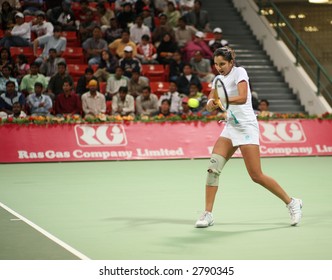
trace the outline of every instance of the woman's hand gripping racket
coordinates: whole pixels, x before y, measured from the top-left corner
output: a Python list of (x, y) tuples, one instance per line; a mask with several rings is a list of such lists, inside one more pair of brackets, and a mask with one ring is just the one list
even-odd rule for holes
[(226, 111), (228, 109), (229, 105), (228, 95), (225, 87), (223, 82), (222, 82), (220, 78), (217, 78), (215, 81), (215, 89), (213, 95), (214, 103), (219, 106), (219, 107), (222, 111)]

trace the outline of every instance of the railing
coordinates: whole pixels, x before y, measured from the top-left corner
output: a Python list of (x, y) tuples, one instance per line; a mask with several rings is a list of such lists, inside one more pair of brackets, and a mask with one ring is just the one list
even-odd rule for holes
[(329, 75), (325, 69), (320, 63), (315, 56), (293, 28), (282, 13), (272, 1), (268, 0), (258, 0), (257, 3), (259, 8), (259, 12), (262, 16), (264, 11), (268, 11), (272, 9), (272, 13), (270, 12), (266, 13), (267, 18), (273, 25), (275, 29), (277, 34), (276, 38), (279, 40), (283, 40), (295, 57), (296, 60), (295, 65), (301, 65), (315, 84), (317, 88), (317, 95), (321, 95), (324, 96), (328, 103), (332, 106), (332, 79)]

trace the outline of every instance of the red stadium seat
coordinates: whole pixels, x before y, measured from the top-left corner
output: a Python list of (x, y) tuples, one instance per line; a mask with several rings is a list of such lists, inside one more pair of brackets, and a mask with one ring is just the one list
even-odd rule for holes
[(67, 70), (69, 74), (70, 75), (72, 76), (75, 82), (79, 79), (79, 77), (83, 76), (85, 73), (86, 68), (88, 68), (88, 65), (86, 64), (67, 64)]
[(148, 77), (150, 81), (162, 82), (166, 81), (166, 75), (164, 65), (160, 64), (143, 64), (142, 67), (142, 75)]
[(208, 95), (210, 92), (212, 88), (212, 86), (211, 88), (212, 84), (208, 82), (201, 82), (202, 86), (202, 93), (205, 93), (203, 94)]
[(67, 39), (67, 47), (81, 47), (81, 43), (77, 35), (76, 31), (63, 31), (61, 35)]
[(83, 48), (79, 47), (67, 47), (65, 51), (63, 52), (62, 56), (66, 61), (67, 64), (84, 64), (84, 57)]
[(111, 115), (112, 113), (112, 102), (113, 101), (110, 100), (106, 101), (106, 113), (107, 115)]
[(168, 92), (169, 90), (169, 82), (150, 82), (151, 92), (154, 93), (159, 96), (163, 94)]
[(106, 90), (107, 82), (99, 82), (99, 88), (101, 93), (105, 94), (106, 92)]
[[(12, 47), (10, 48), (11, 56), (13, 57), (14, 61), (19, 54), (24, 54), (27, 58), (28, 62), (31, 63), (35, 60), (35, 55), (34, 57), (33, 49), (30, 47)], [(40, 51), (41, 53), (41, 50)]]
[(205, 42), (209, 42), (210, 40), (214, 39), (214, 33), (212, 32), (207, 32), (206, 34), (205, 32), (204, 40)]

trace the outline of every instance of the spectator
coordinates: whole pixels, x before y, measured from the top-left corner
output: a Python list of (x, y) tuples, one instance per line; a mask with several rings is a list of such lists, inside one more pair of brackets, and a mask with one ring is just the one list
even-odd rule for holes
[(171, 100), (166, 99), (162, 100), (158, 111), (152, 114), (152, 116), (161, 116), (166, 117), (171, 115), (170, 108), (171, 104), (170, 101)]
[(176, 41), (181, 48), (185, 46), (187, 42), (192, 41), (193, 37), (194, 37), (198, 30), (194, 27), (190, 25), (187, 25), (187, 20), (183, 15), (178, 21), (178, 26), (175, 30), (175, 35)]
[(116, 66), (118, 66), (118, 59), (107, 50), (103, 50), (101, 53), (100, 63), (99, 63), (97, 71), (94, 74), (94, 75), (98, 80), (100, 82), (106, 82), (110, 76), (110, 75), (115, 73)]
[(62, 30), (60, 26), (55, 26), (53, 35), (46, 35), (38, 38), (34, 40), (33, 44), (33, 48), (34, 54), (37, 58), (38, 54), (37, 55), (38, 46), (42, 45), (44, 46), (42, 54), (34, 61), (39, 64), (40, 64), (48, 58), (50, 48), (51, 49), (55, 49), (56, 51), (56, 55), (57, 57), (61, 57), (66, 48), (67, 44), (67, 40), (66, 38), (61, 36), (61, 34)]
[(173, 81), (171, 81), (169, 87), (169, 92), (166, 93), (159, 97), (159, 105), (161, 105), (161, 102), (166, 99), (170, 101), (170, 112), (175, 114), (179, 114), (181, 109), (181, 102), (182, 100), (178, 91), (177, 90), (177, 86), (175, 82)]
[(147, 87), (149, 85), (149, 81), (147, 77), (141, 76), (139, 71), (133, 70), (132, 72), (132, 76), (128, 83), (128, 88), (129, 94), (133, 96), (135, 98), (141, 94), (143, 90), (143, 88)]
[(105, 96), (101, 93), (97, 91), (97, 87), (98, 85), (97, 81), (93, 80), (90, 80), (89, 85), (88, 83), (89, 91), (83, 94), (82, 97), (82, 107), (86, 118), (89, 117), (95, 117), (101, 114), (105, 114), (106, 110), (106, 101)]
[(39, 73), (39, 65), (34, 62), (30, 64), (30, 74), (25, 75), (22, 79), (20, 86), (20, 90), (25, 94), (27, 95), (33, 93), (35, 89), (34, 85), (35, 85), (36, 82), (40, 82), (43, 86), (44, 90), (47, 87), (48, 81), (44, 75)]
[(28, 95), (27, 100), (27, 104), (29, 108), (30, 114), (33, 116), (49, 116), (51, 113), (53, 105), (51, 99), (48, 95), (44, 95), (43, 92), (43, 84), (39, 82), (36, 82), (34, 86), (34, 92)]
[(193, 10), (194, 4), (194, 0), (179, 0), (179, 5), (181, 13), (184, 15)]
[(115, 15), (112, 9), (106, 9), (105, 4), (106, 3), (100, 2), (97, 5), (97, 15), (99, 18), (99, 24), (101, 27), (102, 31), (104, 31), (108, 28), (110, 28), (110, 23), (111, 19), (115, 18)]
[(14, 102), (12, 108), (12, 114), (9, 114), (8, 117), (17, 118), (26, 118), (27, 116), (27, 115), (23, 110), (23, 106), (19, 103), (21, 102)]
[(13, 24), (16, 11), (15, 12), (15, 7), (11, 6), (9, 2), (8, 1), (4, 1), (1, 6), (0, 18), (1, 28), (3, 30), (11, 29)]
[(179, 90), (180, 94), (184, 94), (188, 96), (190, 91), (190, 84), (194, 84), (193, 83), (197, 85), (199, 91), (203, 90), (202, 89), (202, 86), (198, 77), (192, 73), (192, 66), (189, 64), (185, 64), (183, 69), (183, 73), (182, 74), (177, 80), (178, 92)]
[(69, 31), (76, 31), (77, 29), (76, 25), (75, 24), (75, 16), (72, 10), (71, 9), (71, 2), (68, 0), (64, 0), (61, 5), (61, 6), (56, 7), (47, 11), (47, 17), (50, 22), (55, 26), (56, 25), (60, 25), (62, 28), (62, 30)]
[(0, 72), (4, 65), (6, 65), (13, 69), (15, 63), (12, 58), (11, 56), (10, 49), (8, 48), (3, 47), (0, 51)]
[(203, 108), (207, 101), (207, 96), (206, 96), (201, 92), (199, 90), (197, 84), (193, 83), (191, 83), (189, 87), (189, 93), (188, 97), (189, 99), (192, 98), (197, 99), (199, 102), (199, 106), (196, 108), (192, 109), (192, 111), (197, 113), (198, 112), (203, 109)]
[(135, 14), (133, 10), (132, 9), (132, 4), (128, 2), (125, 2), (123, 5), (123, 10), (118, 14), (117, 19), (119, 23), (119, 26), (123, 29), (128, 29), (130, 24), (135, 22)]
[(137, 45), (137, 56), (136, 56), (140, 61), (143, 64), (158, 64), (158, 61), (156, 60), (157, 56), (157, 52), (155, 47), (154, 46), (150, 41), (150, 39), (149, 35), (143, 35), (141, 39), (141, 43)]
[(186, 16), (188, 20), (188, 24), (191, 25), (192, 25), (197, 29), (201, 31), (208, 32), (210, 31), (208, 15), (208, 13), (207, 11), (202, 9), (202, 1), (200, 0), (195, 0), (193, 10), (189, 12)]
[(0, 111), (4, 112), (9, 115), (14, 113), (13, 112), (13, 104), (18, 101), (23, 108), (25, 105), (25, 98), (23, 94), (22, 93), (15, 90), (15, 83), (12, 81), (7, 81), (6, 84), (6, 91), (0, 95)]
[(19, 12), (15, 14), (15, 19), (16, 23), (11, 31), (10, 30), (6, 30), (4, 34), (4, 36), (0, 41), (0, 47), (4, 47), (8, 48), (13, 47), (26, 47), (30, 46), (31, 32), (31, 24), (24, 21), (24, 15)]
[(152, 34), (152, 40), (155, 46), (158, 47), (164, 37), (165, 34), (169, 34), (171, 37), (173, 42), (175, 39), (175, 34), (173, 28), (169, 25), (167, 21), (168, 19), (166, 14), (163, 13), (159, 15), (159, 22), (160, 20), (159, 26), (157, 26), (154, 30)]
[(36, 11), (37, 12), (43, 9), (44, 1), (42, 0), (23, 0), (25, 1), (20, 1), (21, 5), (21, 10), (22, 10), (24, 15), (36, 15)]
[(157, 59), (160, 64), (170, 64), (170, 63), (175, 51), (178, 49), (177, 43), (173, 41), (171, 36), (169, 33), (165, 33), (163, 36), (162, 40), (157, 49), (158, 58)]
[(119, 91), (116, 95), (115, 94), (112, 100), (112, 115), (117, 116), (128, 116), (135, 117), (135, 105), (134, 98), (132, 95), (128, 94), (128, 88), (126, 87), (121, 87), (120, 86)]
[(112, 98), (114, 95), (118, 93), (120, 87), (122, 86), (127, 87), (128, 85), (129, 79), (125, 76), (123, 74), (123, 69), (119, 66), (117, 66), (115, 70), (115, 74), (110, 76), (108, 80), (107, 81), (106, 90), (106, 94), (107, 100), (112, 100)]
[(57, 116), (77, 115), (81, 115), (82, 111), (82, 106), (80, 97), (74, 91), (71, 86), (70, 82), (65, 80), (63, 83), (63, 92), (58, 95), (55, 101), (55, 112)]
[(144, 24), (149, 27), (150, 31), (152, 31), (153, 32), (155, 28), (155, 23), (154, 18), (152, 13), (151, 15), (151, 11), (149, 7), (150, 6), (145, 6), (143, 9), (142, 13), (143, 21)]
[(196, 51), (194, 56), (190, 60), (190, 64), (192, 65), (193, 73), (193, 74), (197, 75), (200, 81), (203, 82), (212, 82), (215, 76), (212, 72), (210, 61), (210, 60), (203, 58), (201, 51)]
[(39, 11), (35, 20), (32, 21), (32, 23), (31, 32), (34, 33), (37, 38), (45, 35), (49, 35), (49, 36), (53, 35), (54, 26), (53, 25), (51, 22), (47, 22), (45, 13), (41, 11)]
[(205, 42), (203, 38), (204, 38), (204, 33), (200, 31), (196, 32), (194, 40), (190, 41), (186, 44), (184, 48), (185, 56), (185, 61), (187, 62), (191, 61), (190, 60), (194, 55), (197, 51), (200, 51), (204, 58), (211, 59), (213, 55), (213, 54), (208, 46)]
[(173, 1), (168, 1), (167, 5), (167, 9), (166, 14), (168, 18), (168, 23), (173, 29), (177, 27), (179, 18), (181, 17), (181, 13), (177, 10)]
[[(91, 80), (96, 80), (97, 82), (97, 78), (94, 76), (94, 72), (92, 68), (90, 67), (89, 67), (85, 69), (85, 71), (84, 75), (79, 78), (77, 82), (76, 91), (77, 94), (81, 96), (82, 95), (86, 92), (90, 90), (89, 89), (88, 85)], [(99, 83), (97, 89), (98, 91), (99, 89)]]
[(58, 64), (61, 62), (65, 63), (65, 59), (61, 57), (57, 56), (57, 52), (55, 48), (50, 48), (48, 53), (48, 57), (44, 60), (43, 61), (39, 69), (40, 73), (49, 78), (55, 75), (58, 71)]
[(67, 67), (66, 63), (62, 62), (58, 63), (58, 72), (53, 76), (51, 78), (48, 85), (48, 94), (54, 101), (57, 96), (57, 95), (61, 93), (63, 89), (63, 82), (66, 80), (70, 82), (71, 86), (74, 84), (73, 79), (66, 71)]
[(12, 70), (10, 66), (8, 65), (4, 65), (2, 68), (0, 75), (0, 93), (2, 93), (6, 91), (6, 85), (8, 81), (13, 81), (15, 85), (15, 89), (17, 92), (18, 88), (18, 82), (16, 78), (12, 77)]
[(120, 66), (123, 70), (126, 77), (131, 78), (132, 74), (132, 71), (140, 72), (141, 66), (141, 65), (138, 59), (133, 57), (133, 50), (131, 46), (126, 46), (124, 49), (124, 57), (118, 61)]
[(261, 99), (258, 106), (259, 110), (259, 116), (262, 117), (269, 117), (273, 116), (273, 113), (269, 111), (269, 101), (265, 99)]
[(129, 46), (133, 48), (133, 56), (134, 58), (137, 54), (137, 49), (136, 44), (132, 41), (130, 39), (130, 32), (127, 30), (123, 30), (121, 36), (121, 38), (114, 41), (108, 46), (110, 50), (112, 53), (117, 55), (119, 59), (124, 57), (124, 48), (127, 46)]
[(172, 58), (170, 62), (170, 67), (169, 80), (171, 81), (175, 81), (179, 78), (183, 71), (183, 68), (185, 64), (182, 59), (182, 55), (181, 51), (177, 50), (178, 51), (175, 51)]
[(184, 116), (190, 116), (194, 114), (188, 104), (189, 97), (188, 99), (188, 97), (184, 97), (182, 100), (182, 105), (180, 114)]
[(78, 14), (77, 12), (77, 17), (75, 18), (77, 23), (81, 24), (89, 22), (90, 19), (91, 21), (91, 15), (93, 12), (93, 11), (89, 6), (89, 1), (87, 0), (81, 0), (79, 1), (75, 1), (80, 3), (80, 10)]
[(98, 64), (101, 62), (101, 52), (106, 50), (108, 49), (107, 42), (103, 39), (102, 38), (102, 32), (100, 27), (99, 26), (95, 26), (93, 30), (93, 37), (88, 39), (84, 42), (82, 46), (85, 51), (86, 51), (88, 62), (89, 65)]
[(139, 15), (139, 16), (136, 17), (135, 24), (133, 24), (130, 28), (130, 40), (137, 44), (140, 44), (143, 35), (147, 35), (150, 36), (150, 28), (143, 24), (143, 17)]
[(96, 27), (98, 27), (101, 33), (101, 29), (99, 26), (97, 22), (94, 18), (94, 16), (93, 12), (89, 9), (86, 14), (86, 21), (80, 23), (78, 31), (78, 36), (81, 42), (85, 43), (84, 42), (93, 36), (93, 31), (94, 31)]
[(209, 43), (208, 43), (211, 50), (213, 52), (217, 49), (223, 47), (230, 45), (229, 44), (227, 40), (222, 39), (223, 35), (222, 33), (222, 29), (218, 27), (216, 29), (215, 27), (213, 31), (214, 37), (214, 39), (210, 40)]
[(116, 18), (112, 18), (110, 21), (110, 27), (106, 29), (105, 34), (105, 39), (109, 45), (111, 43), (115, 40), (118, 39), (120, 39), (122, 35), (121, 35), (123, 30), (118, 24), (118, 22)]
[(136, 112), (138, 116), (151, 116), (157, 112), (158, 112), (159, 107), (158, 106), (158, 96), (153, 93), (151, 93), (151, 89), (148, 85), (147, 87), (143, 88), (142, 94), (137, 97), (136, 100)]
[(16, 77), (18, 84), (20, 84), (23, 77), (28, 74), (30, 73), (30, 66), (28, 62), (27, 57), (23, 54), (19, 54), (16, 58), (16, 62), (14, 68), (14, 76)]

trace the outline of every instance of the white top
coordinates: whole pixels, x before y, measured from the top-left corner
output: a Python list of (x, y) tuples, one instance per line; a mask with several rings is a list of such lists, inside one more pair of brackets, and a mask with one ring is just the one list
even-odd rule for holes
[(140, 43), (141, 43), (141, 38), (143, 35), (147, 35), (150, 37), (151, 37), (151, 33), (149, 27), (143, 24), (141, 27), (137, 27), (139, 26), (136, 24), (135, 24), (130, 27), (130, 39), (137, 44)]
[(45, 35), (52, 35), (54, 27), (53, 27), (52, 23), (44, 21), (41, 25), (36, 24), (31, 27), (31, 31), (36, 33), (37, 37), (39, 37)]
[(238, 67), (234, 66), (228, 75), (225, 76), (221, 75), (217, 75), (213, 81), (212, 88), (215, 89), (215, 81), (218, 77), (223, 81), (228, 95), (228, 97), (238, 96), (239, 94), (237, 88), (237, 84), (242, 81), (247, 81), (247, 100), (245, 104), (239, 105), (234, 105), (230, 104), (227, 113), (227, 119), (232, 119), (231, 111), (238, 121), (240, 123), (255, 121), (257, 120), (252, 107), (251, 98), (251, 91), (249, 85), (249, 79), (248, 75), (246, 71), (243, 67)]
[(23, 38), (29, 41), (30, 43), (31, 33), (31, 24), (26, 22), (20, 25), (15, 25), (10, 33), (14, 36), (18, 36)]

